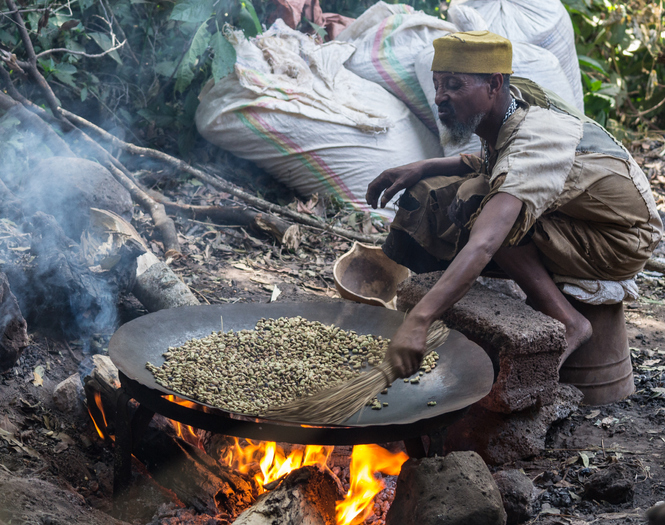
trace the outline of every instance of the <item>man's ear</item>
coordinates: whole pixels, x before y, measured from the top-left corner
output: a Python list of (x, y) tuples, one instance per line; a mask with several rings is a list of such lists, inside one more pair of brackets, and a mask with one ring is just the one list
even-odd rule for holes
[(498, 95), (503, 89), (504, 79), (503, 74), (499, 73), (495, 73), (490, 76), (488, 84), (488, 90), (490, 97), (494, 97)]

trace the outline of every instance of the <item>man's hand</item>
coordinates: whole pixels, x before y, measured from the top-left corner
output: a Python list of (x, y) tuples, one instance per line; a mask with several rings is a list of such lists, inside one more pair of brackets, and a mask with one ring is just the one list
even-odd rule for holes
[(423, 178), (425, 161), (418, 161), (413, 163), (383, 171), (380, 175), (369, 184), (366, 196), (366, 201), (372, 208), (376, 209), (379, 197), (383, 191), (381, 201), (381, 208), (385, 208), (389, 201), (400, 191), (412, 186), (418, 182)]
[(366, 195), (366, 201), (373, 209), (377, 208), (379, 198), (383, 192), (380, 205), (383, 209), (397, 193), (412, 186), (425, 178), (440, 175), (452, 176), (470, 173), (471, 168), (462, 162), (461, 156), (454, 157), (438, 157), (415, 162), (386, 170), (370, 183)]
[(426, 344), (428, 325), (423, 321), (407, 316), (404, 322), (397, 331), (392, 338), (386, 353), (385, 359), (389, 361), (398, 377), (407, 377), (413, 374), (419, 369), (426, 351)]

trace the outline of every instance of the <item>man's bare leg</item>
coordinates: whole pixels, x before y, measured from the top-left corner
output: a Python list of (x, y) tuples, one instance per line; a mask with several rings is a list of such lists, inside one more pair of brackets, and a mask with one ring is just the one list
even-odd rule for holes
[(559, 368), (571, 353), (591, 337), (592, 329), (590, 322), (569, 303), (553, 281), (542, 262), (538, 251), (533, 242), (523, 246), (515, 247), (504, 247), (498, 250), (494, 257), (495, 261), (508, 276), (515, 281), (526, 294), (530, 304), (537, 310), (563, 323), (566, 329), (566, 335), (567, 347), (560, 359)]

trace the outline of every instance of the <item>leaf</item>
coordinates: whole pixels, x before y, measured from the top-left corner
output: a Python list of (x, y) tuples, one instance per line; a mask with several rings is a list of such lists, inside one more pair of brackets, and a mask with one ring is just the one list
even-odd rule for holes
[(609, 74), (603, 64), (596, 60), (590, 57), (582, 55), (578, 55), (578, 59), (580, 66), (585, 66), (600, 72), (607, 76), (610, 75)]
[(174, 7), (169, 18), (174, 20), (196, 24), (199, 24), (209, 19), (213, 12), (213, 7), (215, 3), (215, 0), (184, 0), (177, 3)]
[(59, 80), (64, 83), (74, 88), (77, 88), (73, 75), (77, 72), (77, 68), (74, 65), (65, 63), (60, 63), (62, 64), (57, 64), (52, 74)]
[(154, 69), (156, 73), (162, 76), (166, 77), (170, 77), (174, 74), (175, 70), (176, 62), (172, 60), (165, 60), (167, 61), (162, 61), (156, 64)]
[(328, 34), (326, 30), (322, 27), (316, 24), (310, 20), (307, 20), (312, 27), (315, 31), (318, 36), (323, 40), (327, 35)]
[(34, 380), (32, 381), (35, 386), (42, 386), (43, 384), (43, 379), (45, 372), (44, 366), (40, 365), (38, 365), (33, 371)]
[(651, 389), (651, 392), (657, 396), (654, 397), (665, 397), (665, 387), (655, 387)]
[(585, 419), (594, 419), (599, 415), (600, 415), (601, 410), (592, 410), (589, 414), (585, 416)]
[(88, 88), (84, 86), (81, 90), (80, 97), (80, 99), (83, 103), (87, 98), (88, 92)]
[(579, 455), (585, 468), (588, 468), (589, 466), (589, 459), (588, 455), (582, 452), (580, 452)]
[[(103, 51), (107, 51), (113, 47), (113, 43), (111, 39), (107, 34), (95, 32), (87, 33), (97, 44)], [(119, 64), (122, 65), (122, 61), (116, 49), (115, 51), (110, 52), (109, 56)]]
[(175, 90), (182, 93), (189, 86), (195, 75), (194, 69), (200, 56), (204, 53), (208, 46), (211, 36), (206, 22), (201, 23), (194, 36), (191, 44), (184, 56), (177, 73), (176, 80)]
[(58, 454), (68, 449), (69, 447), (69, 445), (67, 443), (61, 442), (54, 447), (54, 453)]
[(221, 33), (219, 30), (213, 35), (210, 43), (214, 52), (212, 63), (212, 70), (213, 78), (215, 82), (225, 77), (233, 71), (236, 60), (236, 53), (235, 49)]
[(241, 3), (241, 10), (238, 16), (238, 24), (241, 28), (246, 36), (250, 38), (262, 33), (262, 27), (252, 3), (248, 0)]

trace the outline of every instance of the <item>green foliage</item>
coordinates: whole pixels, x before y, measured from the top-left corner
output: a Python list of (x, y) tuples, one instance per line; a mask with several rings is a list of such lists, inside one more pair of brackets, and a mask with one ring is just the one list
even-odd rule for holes
[(620, 137), (631, 133), (665, 129), (665, 90), (658, 80), (665, 77), (665, 54), (662, 1), (634, 0), (622, 3), (605, 0), (563, 0), (571, 16), (575, 31), (577, 48), (583, 80), (585, 110), (588, 115), (609, 128)]

